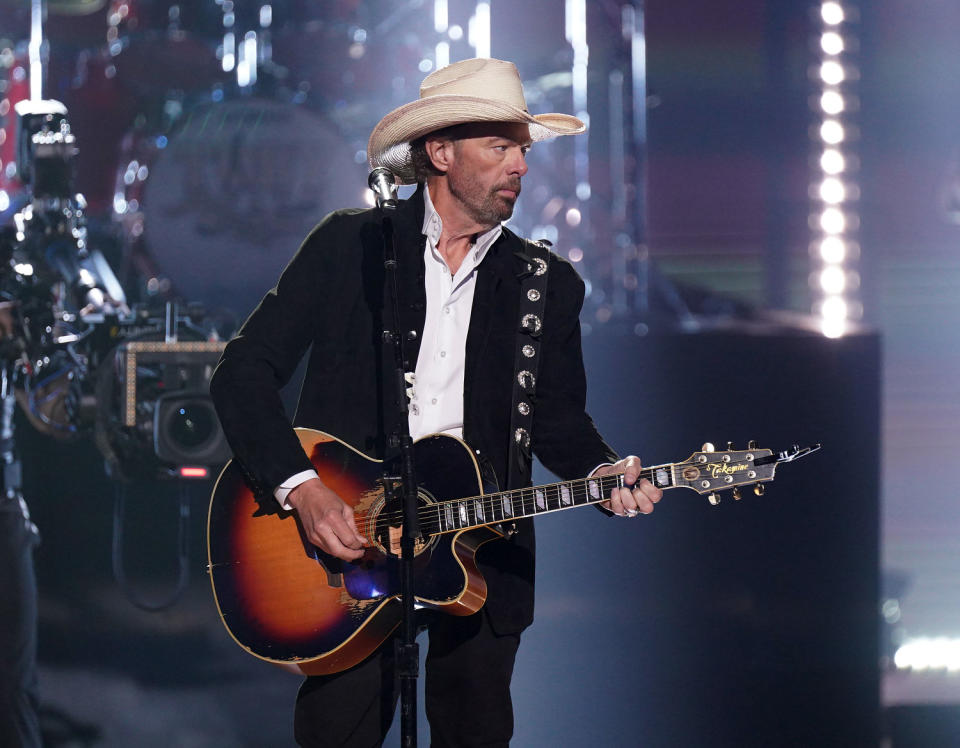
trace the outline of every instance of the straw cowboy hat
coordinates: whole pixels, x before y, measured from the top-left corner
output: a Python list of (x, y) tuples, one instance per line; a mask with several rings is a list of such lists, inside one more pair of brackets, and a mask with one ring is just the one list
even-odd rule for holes
[(514, 63), (488, 58), (474, 58), (451, 64), (432, 73), (421, 83), (419, 99), (402, 106), (385, 115), (371, 133), (367, 150), (371, 168), (384, 167), (390, 170), (399, 184), (411, 184), (417, 181), (410, 158), (410, 142), (426, 134), (449, 126), (472, 122), (520, 122), (529, 124), (531, 140), (538, 141), (560, 135), (571, 135), (583, 132), (586, 128), (581, 120), (570, 115), (555, 113), (532, 115), (527, 110), (519, 75)]

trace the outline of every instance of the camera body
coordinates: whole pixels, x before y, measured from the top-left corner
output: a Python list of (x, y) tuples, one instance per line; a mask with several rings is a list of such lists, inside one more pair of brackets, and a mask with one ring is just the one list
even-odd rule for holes
[(167, 301), (164, 309), (128, 306), (126, 295), (103, 253), (88, 246), (84, 196), (73, 193), (74, 163), (77, 149), (64, 106), (56, 101), (19, 101), (18, 170), (32, 198), (13, 218), (13, 226), (0, 228), (0, 364), (12, 372), (17, 398), (31, 423), (44, 433), (61, 439), (91, 432), (112, 476), (126, 477), (204, 477), (231, 457), (208, 392), (210, 375), (225, 345), (204, 329), (196, 307), (187, 315), (179, 315), (176, 304)]

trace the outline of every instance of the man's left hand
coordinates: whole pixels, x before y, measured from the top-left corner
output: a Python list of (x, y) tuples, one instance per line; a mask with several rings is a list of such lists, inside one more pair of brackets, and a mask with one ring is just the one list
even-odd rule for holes
[(597, 469), (593, 475), (598, 477), (619, 473), (624, 473), (624, 488), (613, 488), (609, 500), (601, 502), (601, 506), (619, 516), (632, 517), (642, 514), (650, 514), (654, 509), (654, 505), (662, 498), (663, 492), (646, 479), (640, 480), (641, 461), (637, 456), (631, 455), (612, 465), (606, 465)]

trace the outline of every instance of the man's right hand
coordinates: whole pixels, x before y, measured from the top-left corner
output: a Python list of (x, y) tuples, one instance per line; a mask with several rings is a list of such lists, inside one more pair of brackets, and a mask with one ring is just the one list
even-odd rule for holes
[(335, 493), (323, 484), (319, 478), (314, 478), (299, 485), (291, 491), (286, 501), (297, 511), (308, 540), (332, 556), (348, 561), (356, 560), (363, 555), (366, 542), (357, 530), (352, 509)]

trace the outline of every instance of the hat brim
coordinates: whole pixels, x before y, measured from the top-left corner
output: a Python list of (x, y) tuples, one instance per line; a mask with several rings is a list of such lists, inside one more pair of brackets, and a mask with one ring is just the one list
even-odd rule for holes
[(434, 96), (410, 102), (385, 115), (371, 133), (367, 149), (368, 158), (371, 168), (384, 167), (391, 171), (399, 184), (411, 184), (417, 181), (410, 157), (410, 142), (430, 133), (451, 126), (473, 122), (516, 122), (529, 124), (531, 140), (539, 141), (558, 136), (579, 134), (585, 131), (585, 123), (571, 115), (556, 113), (534, 115), (505, 103), (485, 98), (451, 94)]

